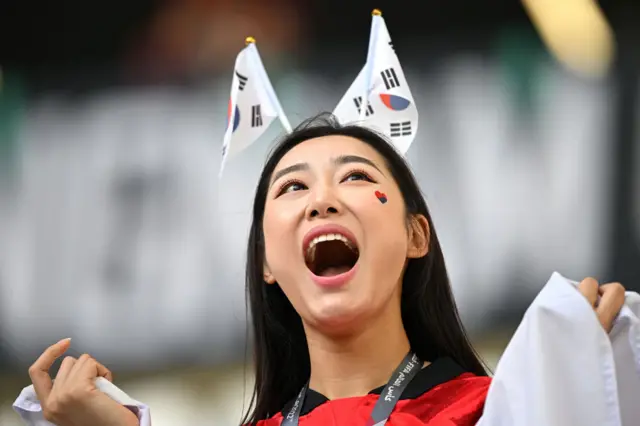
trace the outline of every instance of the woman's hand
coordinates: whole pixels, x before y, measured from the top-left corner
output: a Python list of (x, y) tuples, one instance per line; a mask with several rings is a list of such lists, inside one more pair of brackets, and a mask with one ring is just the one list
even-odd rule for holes
[(616, 318), (625, 302), (625, 288), (619, 283), (610, 283), (599, 286), (598, 282), (593, 278), (589, 278), (584, 279), (578, 286), (579, 291), (583, 294), (594, 309), (600, 322), (607, 333), (611, 331), (614, 319)]
[(55, 360), (61, 356), (70, 346), (70, 339), (65, 339), (46, 349), (34, 364), (29, 368), (29, 374), (42, 408), (45, 419), (58, 426), (137, 426), (139, 423), (136, 415), (96, 388), (94, 381), (98, 377), (104, 377), (111, 382), (113, 376), (108, 369), (87, 354), (83, 355), (77, 359), (69, 356), (64, 358), (54, 382), (49, 375), (49, 371)]

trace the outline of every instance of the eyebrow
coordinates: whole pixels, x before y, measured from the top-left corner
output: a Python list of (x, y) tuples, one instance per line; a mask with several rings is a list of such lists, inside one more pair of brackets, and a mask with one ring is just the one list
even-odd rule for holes
[[(366, 164), (374, 168), (384, 175), (381, 169), (372, 161), (366, 158), (360, 156), (354, 155), (342, 155), (332, 159), (332, 163), (336, 165), (342, 165), (354, 163)], [(298, 163), (284, 168), (275, 173), (272, 180), (272, 184), (279, 179), (288, 174), (295, 172), (301, 171), (305, 171), (310, 169), (309, 163)]]

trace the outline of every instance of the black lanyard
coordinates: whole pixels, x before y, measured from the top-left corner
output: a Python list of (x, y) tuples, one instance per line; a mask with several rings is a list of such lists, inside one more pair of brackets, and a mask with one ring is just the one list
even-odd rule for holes
[[(421, 369), (422, 363), (414, 353), (409, 352), (394, 372), (383, 390), (374, 407), (369, 420), (367, 424), (375, 426), (383, 426), (389, 417), (401, 395), (409, 383)], [(308, 387), (308, 382), (301, 390), (296, 399), (291, 409), (283, 419), (281, 426), (298, 426), (301, 411)]]

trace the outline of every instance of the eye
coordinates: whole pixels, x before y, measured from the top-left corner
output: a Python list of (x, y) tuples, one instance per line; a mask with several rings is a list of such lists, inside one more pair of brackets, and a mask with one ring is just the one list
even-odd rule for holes
[(349, 172), (346, 177), (342, 180), (342, 182), (353, 181), (365, 181), (375, 183), (375, 182), (369, 175), (369, 174), (362, 170), (354, 170), (350, 172)]
[(289, 180), (280, 185), (280, 189), (278, 191), (278, 196), (282, 195), (286, 193), (297, 191), (308, 189), (303, 183), (297, 180)]

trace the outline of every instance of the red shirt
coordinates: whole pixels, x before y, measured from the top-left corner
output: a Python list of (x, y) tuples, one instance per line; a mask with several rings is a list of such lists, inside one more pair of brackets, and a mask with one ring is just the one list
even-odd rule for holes
[[(472, 426), (476, 424), (482, 413), (486, 396), (491, 379), (466, 372), (450, 358), (443, 358), (435, 361), (420, 371), (408, 385), (387, 421), (386, 426)], [(361, 397), (343, 398), (331, 401), (319, 393), (309, 389), (304, 401), (299, 422), (299, 426), (364, 426), (384, 387), (380, 387)], [(281, 412), (269, 419), (258, 422), (257, 426), (280, 426), (283, 418), (283, 412), (287, 412), (294, 401), (290, 401)]]

